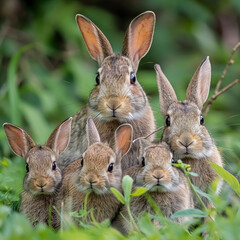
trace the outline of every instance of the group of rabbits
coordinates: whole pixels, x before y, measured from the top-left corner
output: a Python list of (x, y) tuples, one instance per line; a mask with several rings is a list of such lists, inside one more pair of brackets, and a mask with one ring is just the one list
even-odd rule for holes
[[(155, 131), (155, 120), (147, 97), (136, 77), (139, 62), (147, 53), (151, 45), (155, 23), (155, 13), (148, 11), (139, 15), (131, 22), (125, 35), (121, 54), (114, 54), (111, 46), (108, 40), (96, 25), (83, 15), (78, 14), (76, 18), (78, 25), (91, 57), (98, 62), (99, 66), (96, 78), (96, 85), (90, 94), (88, 104), (72, 117), (59, 124), (50, 136), (46, 144), (42, 146), (36, 145), (30, 136), (21, 128), (9, 123), (4, 123), (4, 129), (9, 143), (13, 151), (24, 159), (26, 163), (26, 172), (20, 206), (20, 211), (24, 213), (34, 225), (39, 222), (49, 223), (49, 216), (51, 216), (51, 225), (56, 229), (60, 227), (61, 223), (59, 212), (79, 212), (83, 207), (85, 197), (88, 192), (87, 209), (93, 209), (93, 217), (100, 222), (108, 218), (114, 227), (125, 233), (131, 231), (127, 211), (109, 189), (113, 187), (121, 191), (121, 180), (124, 175), (130, 175), (134, 181), (134, 188), (141, 187), (147, 188), (150, 195), (155, 201), (165, 217), (170, 218), (172, 214), (182, 209), (199, 208), (198, 204), (190, 189), (186, 178), (181, 169), (175, 167), (171, 164), (179, 159), (191, 166), (191, 171), (197, 173), (197, 177), (190, 176), (192, 183), (205, 192), (209, 186), (218, 176), (208, 162), (213, 162), (219, 165), (224, 166), (220, 154), (213, 140), (205, 127), (201, 109), (209, 94), (211, 75), (211, 65), (208, 57), (200, 64), (189, 83), (186, 93), (186, 100), (178, 101), (174, 90), (158, 64), (155, 65), (161, 110), (165, 123), (161, 141), (157, 142), (153, 133), (147, 140), (132, 141), (149, 135)], [(133, 216), (138, 217), (143, 212), (154, 213), (144, 195), (132, 199), (130, 206)], [(190, 219), (186, 217), (180, 217), (172, 220), (181, 223)], [(212, 204), (207, 198), (203, 198), (204, 203), (210, 208)], [(219, 181), (218, 190), (222, 187)]]

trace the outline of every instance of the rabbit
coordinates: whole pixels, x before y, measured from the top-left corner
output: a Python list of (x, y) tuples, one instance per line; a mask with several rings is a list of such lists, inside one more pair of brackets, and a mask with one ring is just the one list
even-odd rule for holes
[[(197, 69), (192, 78), (188, 86), (186, 93), (186, 100), (182, 101), (178, 101), (175, 93), (170, 83), (162, 71), (159, 65), (155, 64), (155, 70), (156, 70), (161, 112), (165, 120), (165, 124), (162, 136), (162, 140), (168, 143), (173, 154), (173, 158), (177, 160), (180, 159), (191, 166), (191, 171), (197, 173), (198, 177), (190, 176), (192, 183), (203, 191), (205, 192), (213, 181), (218, 177), (218, 175), (211, 166), (209, 162), (215, 163), (222, 167), (224, 165), (220, 154), (204, 123), (204, 119), (201, 111), (202, 107), (208, 96), (209, 92), (211, 77), (211, 65), (208, 57), (207, 56)], [(212, 204), (206, 197), (201, 197), (207, 208), (212, 208)], [(195, 207), (200, 208), (199, 203), (197, 199), (194, 199)], [(219, 192), (223, 182), (220, 180), (217, 191)]]
[[(193, 201), (191, 191), (186, 178), (181, 169), (172, 166), (173, 161), (173, 156), (167, 144), (163, 142), (157, 144), (145, 141), (141, 144), (139, 158), (139, 165), (134, 166), (124, 171), (123, 175), (128, 175), (132, 177), (134, 181), (133, 188), (143, 187), (147, 188), (149, 194), (156, 203), (164, 216), (170, 220), (171, 215), (180, 210), (193, 208)], [(143, 212), (147, 212), (151, 214), (155, 214), (148, 201), (144, 195), (131, 198), (130, 209), (134, 217), (138, 218)], [(131, 225), (125, 220), (129, 218), (126, 206), (124, 206), (121, 210), (119, 215), (117, 216), (116, 221), (113, 225), (122, 233), (127, 234), (131, 229)], [(182, 223), (190, 220), (190, 217), (178, 217), (171, 220), (177, 223)], [(159, 221), (153, 220), (154, 227), (160, 227)]]
[[(73, 211), (79, 212), (83, 207), (85, 197), (86, 193), (90, 191), (87, 202), (87, 209), (93, 209), (93, 214), (96, 221), (100, 222), (106, 219), (112, 220), (118, 210), (120, 203), (110, 190), (111, 186), (119, 190), (121, 187), (122, 172), (121, 167), (121, 159), (129, 150), (131, 146), (132, 136), (132, 126), (129, 124), (122, 124), (116, 129), (114, 137), (115, 139), (115, 148), (114, 150), (100, 140), (100, 136), (92, 118), (88, 118), (86, 126), (88, 145), (87, 150), (83, 153), (83, 157), (75, 161), (63, 169), (63, 183), (60, 189), (57, 199), (57, 209), (60, 211), (65, 213)], [(58, 219), (57, 226), (60, 226), (61, 219)], [(88, 215), (86, 220), (91, 221), (91, 217)], [(77, 219), (73, 220), (78, 224)]]
[(36, 145), (30, 136), (21, 128), (9, 123), (5, 123), (3, 126), (10, 146), (14, 153), (24, 158), (26, 165), (26, 172), (23, 183), (23, 190), (21, 194), (20, 207), (20, 212), (24, 213), (32, 224), (35, 225), (40, 222), (48, 224), (51, 220), (49, 218), (49, 209), (52, 208), (52, 218), (54, 218), (55, 214), (52, 207), (59, 187), (61, 185), (62, 175), (58, 165), (59, 154), (64, 151), (68, 144), (70, 139), (72, 117), (70, 117), (57, 126), (50, 136), (46, 144), (42, 146), (40, 145)]
[[(155, 122), (152, 110), (147, 97), (136, 77), (139, 62), (147, 53), (151, 45), (155, 23), (155, 15), (152, 11), (147, 11), (136, 17), (130, 24), (125, 36), (121, 54), (114, 54), (111, 46), (108, 40), (95, 24), (83, 15), (77, 14), (76, 20), (91, 57), (98, 62), (99, 66), (96, 78), (96, 85), (90, 95), (87, 105), (75, 114), (73, 118), (71, 137), (70, 143), (66, 151), (60, 157), (61, 169), (80, 157), (87, 147), (86, 134), (85, 128), (88, 117), (92, 117), (97, 128), (102, 141), (108, 142), (111, 147), (114, 142), (114, 132), (121, 123), (130, 123), (133, 128), (134, 138), (140, 137), (152, 133), (155, 129)], [(138, 144), (134, 144), (126, 156), (122, 159), (122, 168), (124, 169), (137, 164), (137, 154)], [(154, 133), (149, 139), (154, 140)]]

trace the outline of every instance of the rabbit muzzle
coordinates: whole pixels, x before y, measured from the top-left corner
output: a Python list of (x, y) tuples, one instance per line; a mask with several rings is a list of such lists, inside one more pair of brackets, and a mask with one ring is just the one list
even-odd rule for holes
[(118, 120), (124, 119), (128, 119), (130, 115), (133, 110), (131, 106), (131, 101), (129, 97), (127, 96), (122, 96), (124, 97), (112, 95), (114, 96), (106, 97), (101, 97), (99, 101), (98, 108), (98, 110), (101, 114), (103, 118), (111, 120), (117, 119)]
[(173, 151), (174, 155), (174, 158), (186, 158), (184, 157), (191, 158), (196, 158), (199, 152), (200, 153), (201, 153), (203, 148), (201, 137), (197, 134), (193, 134), (188, 132), (185, 132), (181, 134), (173, 137), (171, 143), (171, 147)]
[(161, 192), (164, 191), (166, 185), (170, 182), (171, 182), (171, 174), (169, 174), (166, 170), (161, 167), (155, 167), (155, 168), (153, 171), (152, 169), (147, 172), (145, 176), (145, 184), (150, 191), (156, 191), (156, 189)]
[(89, 191), (91, 191), (97, 194), (103, 194), (107, 192), (107, 185), (106, 187), (107, 182), (106, 178), (103, 176), (98, 175), (100, 174), (90, 173), (80, 177), (80, 181), (78, 185), (78, 189), (82, 192), (85, 193)]
[(53, 179), (49, 177), (40, 177), (42, 178), (37, 177), (39, 178), (34, 178), (30, 179), (29, 183), (28, 184), (28, 188), (33, 195), (46, 194), (52, 194), (55, 190), (55, 183)]

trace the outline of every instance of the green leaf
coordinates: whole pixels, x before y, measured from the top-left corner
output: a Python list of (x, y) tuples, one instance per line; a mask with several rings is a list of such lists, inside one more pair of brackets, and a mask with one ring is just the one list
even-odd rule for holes
[(213, 201), (210, 195), (204, 192), (196, 186), (192, 184), (192, 185), (197, 193), (205, 197), (212, 202), (213, 202)]
[(238, 180), (230, 173), (218, 165), (214, 163), (210, 162), (209, 163), (218, 174), (220, 176), (227, 182), (230, 186), (239, 196), (240, 198), (240, 186)]
[(173, 220), (173, 218), (184, 217), (188, 216), (189, 217), (198, 217), (202, 218), (203, 217), (207, 217), (208, 215), (208, 214), (198, 209), (185, 209), (181, 210), (173, 214), (171, 217)]
[(110, 189), (114, 195), (118, 200), (119, 201), (123, 204), (125, 204), (125, 200), (123, 195), (116, 189), (111, 187)]
[(198, 177), (198, 174), (194, 172), (189, 172), (190, 175), (196, 177)]
[(131, 197), (134, 197), (142, 195), (148, 191), (147, 189), (143, 187), (140, 187), (136, 189), (131, 195)]
[(130, 176), (127, 175), (123, 177), (122, 184), (124, 195), (126, 205), (127, 204), (130, 202), (131, 192), (132, 188), (133, 180)]
[(0, 159), (0, 164), (6, 167), (10, 166), (9, 165), (9, 162), (7, 158), (3, 157), (1, 161)]

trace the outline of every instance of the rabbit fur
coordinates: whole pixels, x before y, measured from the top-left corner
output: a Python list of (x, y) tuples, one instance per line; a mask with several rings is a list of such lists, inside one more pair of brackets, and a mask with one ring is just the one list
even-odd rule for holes
[(36, 225), (39, 221), (47, 224), (50, 222), (49, 215), (49, 209), (51, 206), (51, 221), (54, 221), (55, 213), (52, 208), (59, 186), (61, 185), (62, 177), (61, 171), (57, 165), (59, 154), (64, 151), (68, 144), (70, 139), (71, 126), (72, 118), (69, 118), (57, 126), (50, 136), (46, 144), (42, 146), (36, 145), (30, 136), (21, 128), (9, 123), (5, 123), (3, 126), (10, 146), (14, 153), (24, 158), (26, 165), (26, 172), (23, 183), (23, 190), (21, 194), (20, 208), (20, 212), (24, 213), (32, 224)]
[[(183, 172), (179, 169), (172, 166), (171, 165), (173, 158), (167, 143), (162, 142), (158, 144), (149, 143), (145, 143), (141, 145), (140, 155), (139, 159), (142, 159), (140, 164), (132, 167), (124, 171), (124, 175), (130, 175), (134, 180), (134, 188), (143, 187), (147, 188), (150, 196), (156, 203), (164, 216), (170, 220), (171, 215), (180, 210), (193, 208), (193, 201), (190, 189), (186, 178)], [(139, 218), (144, 211), (154, 215), (155, 213), (145, 196), (141, 194), (141, 196), (131, 198), (130, 207), (133, 217)], [(131, 225), (123, 218), (129, 219), (126, 207), (124, 205), (114, 224), (115, 227), (123, 233), (126, 234), (131, 230)], [(177, 223), (182, 223), (191, 219), (188, 217), (179, 217), (172, 220)], [(154, 226), (159, 227), (160, 225), (159, 221), (153, 220)], [(120, 215), (124, 215), (124, 218)]]
[[(159, 65), (155, 65), (161, 110), (161, 112), (165, 120), (165, 124), (162, 139), (164, 141), (169, 145), (175, 160), (181, 159), (185, 163), (190, 164), (191, 168), (191, 171), (197, 173), (198, 177), (190, 176), (191, 182), (205, 192), (210, 185), (218, 176), (218, 175), (208, 162), (216, 163), (223, 168), (223, 162), (220, 154), (204, 123), (201, 111), (202, 107), (208, 96), (209, 92), (211, 77), (211, 66), (208, 56), (199, 66), (193, 76), (188, 86), (186, 93), (186, 100), (182, 101), (178, 101), (175, 93), (170, 83), (162, 71)], [(203, 197), (203, 201), (209, 208), (212, 206), (209, 200)], [(218, 191), (220, 191), (222, 181), (220, 181), (218, 187)], [(197, 200), (195, 198), (196, 207), (199, 207)]]
[[(118, 126), (124, 123), (129, 123), (133, 126), (134, 138), (147, 135), (155, 130), (155, 123), (153, 114), (146, 95), (136, 77), (139, 62), (147, 53), (151, 45), (155, 23), (155, 15), (152, 11), (147, 11), (136, 17), (130, 24), (125, 36), (121, 54), (114, 54), (111, 46), (108, 40), (96, 25), (83, 15), (77, 14), (76, 19), (80, 30), (91, 57), (98, 62), (99, 67), (96, 79), (97, 84), (91, 93), (88, 102), (86, 106), (74, 115), (72, 124), (71, 141), (66, 151), (60, 156), (61, 168), (63, 168), (75, 160), (81, 157), (83, 153), (87, 148), (86, 133), (85, 128), (88, 117), (92, 117), (99, 133), (102, 142), (108, 142), (111, 147), (114, 143), (114, 133)], [(122, 168), (124, 169), (137, 164), (137, 154), (138, 144), (135, 144), (128, 153), (122, 160)], [(150, 140), (154, 140), (154, 135), (151, 135)]]
[[(57, 201), (57, 209), (62, 209), (64, 213), (81, 210), (83, 206), (85, 197), (87, 192), (90, 192), (87, 202), (87, 209), (93, 209), (94, 218), (99, 222), (108, 219), (112, 220), (121, 204), (112, 193), (109, 188), (113, 187), (120, 190), (121, 186), (122, 173), (121, 164), (121, 158), (127, 153), (131, 146), (132, 134), (132, 126), (129, 124), (122, 124), (116, 129), (114, 137), (115, 139), (115, 146), (114, 150), (106, 144), (101, 142), (99, 134), (92, 118), (89, 118), (86, 127), (87, 137), (89, 146), (83, 154), (83, 158), (77, 160), (67, 166), (63, 171), (63, 183), (60, 189)], [(86, 217), (88, 221), (92, 220), (90, 215)], [(59, 218), (57, 225), (60, 226), (60, 220)], [(78, 224), (77, 219), (73, 220)]]

